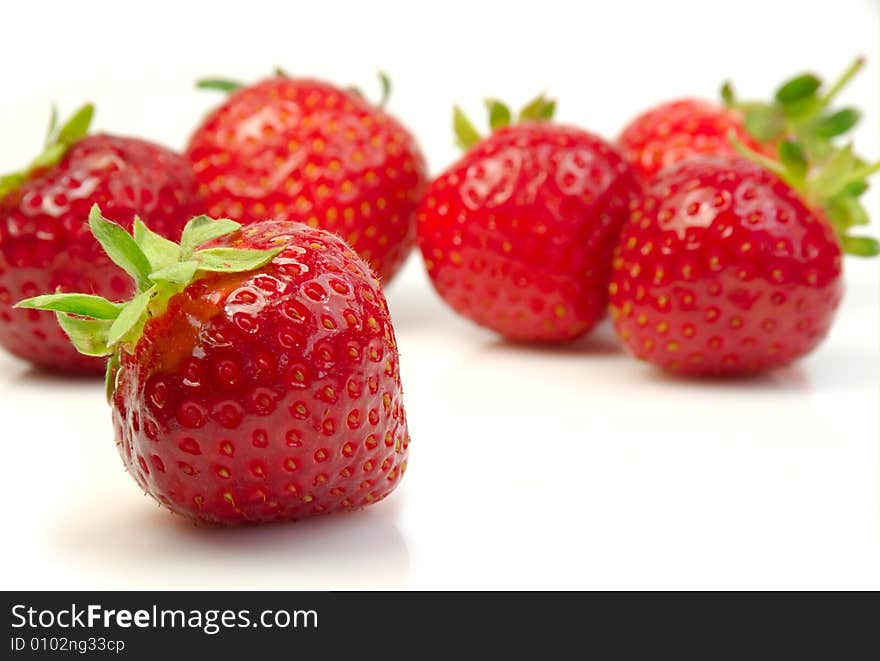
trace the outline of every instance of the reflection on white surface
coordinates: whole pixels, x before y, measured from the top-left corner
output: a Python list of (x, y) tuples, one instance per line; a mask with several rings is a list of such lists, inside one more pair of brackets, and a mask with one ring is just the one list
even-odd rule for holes
[(877, 515), (878, 471), (878, 264), (852, 263), (849, 292), (832, 336), (814, 355), (793, 367), (754, 379), (703, 381), (669, 377), (622, 354), (606, 325), (581, 342), (557, 348), (533, 348), (506, 342), (453, 315), (429, 289), (416, 259), (387, 292), (401, 350), (405, 400), (413, 437), (410, 466), (401, 488), (383, 502), (359, 512), (271, 526), (228, 530), (195, 527), (161, 510), (135, 487), (113, 448), (109, 416), (100, 381), (52, 377), (6, 357), (0, 358), (0, 404), (6, 428), (2, 481), (12, 542), (5, 546), (4, 587), (137, 588), (582, 587), (836, 587), (880, 585), (880, 519)]
[(406, 543), (397, 526), (393, 501), (386, 501), (361, 512), (319, 517), (298, 522), (228, 529), (196, 526), (154, 505), (145, 497), (144, 502), (132, 505), (116, 506), (97, 500), (84, 506), (90, 511), (70, 512), (70, 518), (61, 522), (52, 539), (67, 560), (69, 571), (99, 573), (106, 582), (117, 587), (134, 586), (145, 588), (182, 588), (196, 585), (248, 589), (324, 589), (336, 587), (401, 587), (408, 583), (409, 561)]

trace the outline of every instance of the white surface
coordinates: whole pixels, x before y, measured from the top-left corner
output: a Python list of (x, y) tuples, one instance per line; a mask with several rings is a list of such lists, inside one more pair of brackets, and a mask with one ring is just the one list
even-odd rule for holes
[[(98, 382), (50, 377), (4, 355), (0, 359), (0, 414), (3, 420), (2, 495), (6, 525), (0, 570), (3, 588), (633, 587), (642, 588), (880, 587), (880, 454), (878, 450), (878, 262), (848, 262), (848, 293), (832, 335), (818, 352), (795, 367), (752, 381), (700, 383), (672, 380), (618, 352), (606, 326), (580, 345), (553, 350), (513, 347), (453, 315), (432, 293), (416, 258), (388, 291), (401, 351), (406, 402), (413, 438), (409, 471), (400, 489), (386, 501), (361, 512), (257, 529), (195, 529), (155, 506), (124, 472), (111, 440), (109, 414)], [(751, 1), (723, 8), (701, 2), (574, 3), (352, 3), (344, 10), (322, 3), (245, 3), (180, 3), (20, 3), (0, 45), (5, 84), (0, 89), (0, 172), (26, 162), (39, 144), (51, 98), (68, 111), (86, 97), (98, 101), (100, 129), (146, 135), (177, 147), (215, 98), (192, 90), (191, 80), (206, 73), (254, 79), (275, 65), (368, 88), (375, 68), (386, 68), (396, 81), (391, 107), (419, 136), (435, 172), (455, 156), (448, 127), (450, 104), (460, 100), (475, 116), (489, 93), (519, 103), (543, 88), (560, 99), (560, 117), (612, 136), (630, 117), (654, 102), (689, 93), (713, 96), (719, 79), (730, 75), (745, 95), (767, 94), (782, 77), (809, 66), (831, 77), (859, 51), (871, 57), (869, 66), (844, 99), (865, 109), (867, 119), (857, 138), (863, 152), (876, 155), (878, 116), (878, 14), (875, 0), (833, 3)]]

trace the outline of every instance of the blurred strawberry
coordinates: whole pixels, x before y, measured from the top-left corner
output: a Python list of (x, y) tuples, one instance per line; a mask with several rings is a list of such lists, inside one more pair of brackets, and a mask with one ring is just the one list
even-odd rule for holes
[(631, 199), (639, 189), (636, 178), (623, 157), (602, 138), (579, 129), (550, 122), (555, 104), (541, 97), (527, 105), (511, 125), (511, 112), (497, 100), (488, 102), (493, 133), (483, 140), (459, 109), (455, 111), (455, 126), (459, 144), (468, 151), (430, 184), (418, 211), (418, 240), (429, 276), (439, 294), (459, 313), (511, 339), (549, 342), (570, 340), (587, 332), (605, 315), (612, 251)]
[(836, 96), (865, 63), (859, 57), (836, 82), (826, 89), (817, 75), (806, 73), (793, 77), (778, 88), (772, 102), (744, 102), (736, 99), (731, 85), (727, 82), (722, 88), (723, 105), (702, 99), (682, 99), (661, 104), (639, 115), (626, 126), (618, 140), (618, 144), (630, 162), (645, 178), (650, 179), (666, 166), (699, 155), (736, 153), (728, 138), (730, 134), (754, 151), (775, 157), (780, 139), (796, 139), (814, 158), (829, 154), (832, 139), (849, 131), (858, 121), (859, 113), (851, 108), (836, 110), (829, 107)]
[(414, 138), (404, 127), (382, 109), (389, 90), (387, 78), (382, 76), (384, 97), (379, 107), (370, 103), (356, 91), (341, 89), (320, 81), (278, 75), (246, 87), (226, 81), (203, 81), (202, 86), (230, 91), (230, 97), (208, 116), (192, 137), (187, 152), (210, 213), (246, 223), (269, 218), (295, 220), (333, 232), (345, 239), (369, 262), (384, 283), (391, 279), (403, 263), (414, 242), (414, 211), (425, 182), (425, 164)]
[(637, 357), (672, 371), (694, 374), (729, 375), (754, 373), (786, 365), (816, 348), (829, 331), (843, 293), (842, 256), (844, 252), (860, 256), (877, 256), (880, 246), (874, 237), (854, 234), (852, 230), (869, 222), (867, 214), (857, 199), (867, 188), (866, 178), (880, 169), (880, 163), (868, 164), (853, 154), (850, 146), (831, 152), (821, 164), (813, 164), (799, 142), (781, 141), (778, 161), (751, 151), (733, 137), (733, 144), (744, 156), (715, 155), (688, 159), (664, 169), (647, 187), (623, 229), (613, 266), (609, 297), (616, 330), (624, 345)]
[(70, 344), (52, 315), (34, 310), (13, 310), (13, 301), (45, 291), (83, 291), (116, 300), (127, 298), (133, 290), (124, 273), (105, 255), (89, 231), (86, 221), (91, 205), (98, 203), (130, 230), (135, 215), (147, 219), (159, 234), (178, 239), (186, 220), (199, 210), (194, 179), (186, 159), (165, 148), (139, 139), (102, 134), (87, 135), (94, 108), (87, 104), (62, 126), (56, 127), (54, 111), (44, 151), (26, 169), (0, 178), (0, 344), (15, 355), (42, 367), (70, 371), (101, 372), (105, 360), (80, 355)]

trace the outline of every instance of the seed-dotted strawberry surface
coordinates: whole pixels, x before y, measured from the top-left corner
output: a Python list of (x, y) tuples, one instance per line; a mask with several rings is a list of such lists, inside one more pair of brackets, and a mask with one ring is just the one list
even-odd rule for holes
[(284, 248), (270, 264), (254, 272), (211, 275), (194, 282), (170, 300), (166, 312), (148, 321), (132, 353), (123, 352), (112, 402), (117, 445), (127, 468), (144, 489), (173, 510), (197, 519), (227, 524), (301, 518), (309, 515), (363, 507), (387, 496), (405, 472), (409, 439), (402, 401), (397, 349), (384, 297), (367, 264), (334, 235), (296, 223), (267, 221), (251, 225), (218, 246), (253, 249)]
[(819, 209), (809, 209), (799, 195), (774, 174), (739, 157), (715, 156), (694, 159), (674, 165), (656, 179), (633, 208), (621, 236), (610, 287), (610, 302), (616, 330), (629, 351), (637, 357), (674, 371), (696, 374), (734, 374), (754, 372), (786, 364), (814, 349), (827, 334), (842, 296), (842, 251), (832, 228)]
[(389, 280), (398, 270), (414, 243), (414, 212), (425, 182), (425, 162), (411, 134), (395, 119), (354, 92), (313, 80), (276, 77), (236, 91), (193, 134), (187, 152), (211, 215), (251, 223), (269, 218), (296, 220), (334, 232), (346, 240), (372, 265), (383, 281)]
[(93, 293), (114, 300), (126, 299), (134, 290), (125, 273), (110, 261), (90, 233), (87, 221), (90, 207), (97, 203), (129, 230), (136, 214), (147, 220), (159, 233), (177, 240), (186, 221), (200, 210), (194, 179), (186, 159), (162, 147), (138, 139), (98, 134), (77, 141), (57, 164), (33, 171), (23, 183), (0, 199), (0, 344), (15, 355), (44, 367), (63, 370), (102, 372), (106, 361), (76, 352), (51, 313), (35, 310), (13, 310), (12, 305), (20, 299), (58, 290)]
[(623, 157), (604, 140), (580, 129), (548, 123), (525, 122), (496, 130), (431, 183), (418, 211), (418, 239), (428, 273), (438, 293), (459, 313), (508, 337), (519, 340), (564, 341), (583, 335), (604, 316), (613, 247), (627, 214), (630, 197), (638, 191), (637, 181)]
[(643, 113), (629, 123), (619, 137), (618, 144), (632, 165), (644, 177), (650, 179), (666, 166), (700, 155), (723, 154), (731, 155), (737, 153), (729, 140), (730, 131), (746, 145), (756, 150), (766, 149), (749, 135), (743, 124), (743, 112), (698, 99), (683, 99), (662, 104)]

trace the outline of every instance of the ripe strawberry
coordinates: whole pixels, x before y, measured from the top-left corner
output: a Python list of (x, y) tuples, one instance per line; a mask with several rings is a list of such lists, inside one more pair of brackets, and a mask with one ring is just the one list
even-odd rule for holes
[(627, 125), (618, 140), (618, 145), (634, 168), (646, 179), (652, 178), (664, 167), (695, 156), (711, 154), (736, 154), (735, 150), (728, 139), (728, 133), (733, 131), (736, 137), (753, 149), (760, 150), (764, 149), (760, 143), (752, 138), (743, 125), (743, 113), (736, 109), (727, 108), (701, 99), (682, 99), (664, 103), (641, 114)]
[(359, 508), (384, 498), (396, 487), (406, 468), (409, 439), (402, 401), (397, 349), (385, 299), (370, 267), (337, 236), (290, 221), (264, 221), (242, 228), (234, 221), (194, 218), (185, 229), (179, 246), (158, 237), (137, 220), (133, 238), (94, 209), (89, 225), (108, 253), (136, 279), (140, 293), (124, 307), (99, 298), (67, 294), (42, 296), (22, 302), (20, 306), (53, 309), (78, 348), (92, 355), (110, 355), (108, 381), (117, 445), (128, 471), (143, 489), (172, 511), (200, 521), (228, 524), (267, 522)]
[(638, 191), (637, 180), (621, 155), (601, 138), (579, 129), (543, 121), (552, 117), (553, 103), (540, 97), (522, 110), (517, 124), (509, 125), (510, 111), (497, 101), (489, 101), (492, 135), (483, 140), (457, 108), (454, 121), (461, 145), (469, 151), (429, 185), (417, 214), (417, 237), (429, 276), (439, 294), (459, 313), (512, 339), (548, 342), (570, 340), (587, 332), (604, 316), (612, 253), (620, 226), (625, 221), (630, 197)]
[(838, 81), (821, 95), (821, 80), (813, 74), (802, 74), (789, 80), (777, 89), (773, 103), (743, 102), (736, 100), (731, 86), (726, 83), (722, 89), (723, 105), (700, 99), (683, 99), (664, 103), (641, 114), (626, 126), (618, 140), (618, 145), (636, 170), (647, 179), (654, 177), (662, 168), (685, 159), (701, 155), (736, 153), (728, 138), (730, 134), (754, 151), (774, 156), (780, 139), (785, 137), (797, 139), (812, 151), (827, 150), (829, 140), (851, 129), (859, 118), (854, 109), (829, 110), (829, 105), (835, 96), (865, 63), (859, 57)]
[(372, 105), (354, 91), (340, 89), (324, 82), (280, 75), (247, 87), (221, 81), (206, 81), (205, 85), (233, 90), (228, 100), (208, 116), (192, 137), (187, 152), (211, 214), (247, 223), (270, 217), (298, 221), (333, 232), (344, 238), (375, 270), (383, 282), (390, 280), (405, 260), (414, 242), (414, 211), (425, 182), (425, 163), (412, 135), (380, 107)]
[(876, 240), (848, 235), (849, 227), (867, 220), (856, 199), (865, 188), (864, 178), (878, 167), (863, 165), (848, 148), (835, 153), (823, 167), (809, 171), (802, 152), (795, 143), (785, 142), (786, 167), (750, 152), (757, 164), (738, 156), (710, 156), (683, 161), (664, 170), (646, 189), (622, 231), (610, 287), (610, 303), (616, 331), (628, 350), (637, 357), (673, 371), (694, 374), (748, 374), (784, 365), (812, 351), (828, 333), (843, 292), (841, 245), (829, 220), (836, 222), (844, 248), (858, 255), (878, 254)]
[(133, 291), (123, 272), (104, 255), (83, 221), (91, 205), (97, 202), (129, 229), (137, 213), (147, 218), (161, 235), (178, 238), (185, 220), (198, 211), (195, 183), (188, 164), (182, 157), (162, 147), (137, 139), (102, 134), (86, 136), (93, 111), (90, 105), (84, 106), (63, 126), (56, 130), (53, 122), (45, 151), (26, 170), (0, 178), (0, 344), (13, 354), (43, 367), (68, 371), (99, 372), (104, 370), (104, 361), (75, 352), (52, 316), (35, 310), (13, 310), (13, 301), (43, 291), (84, 291), (116, 300), (128, 297)]

